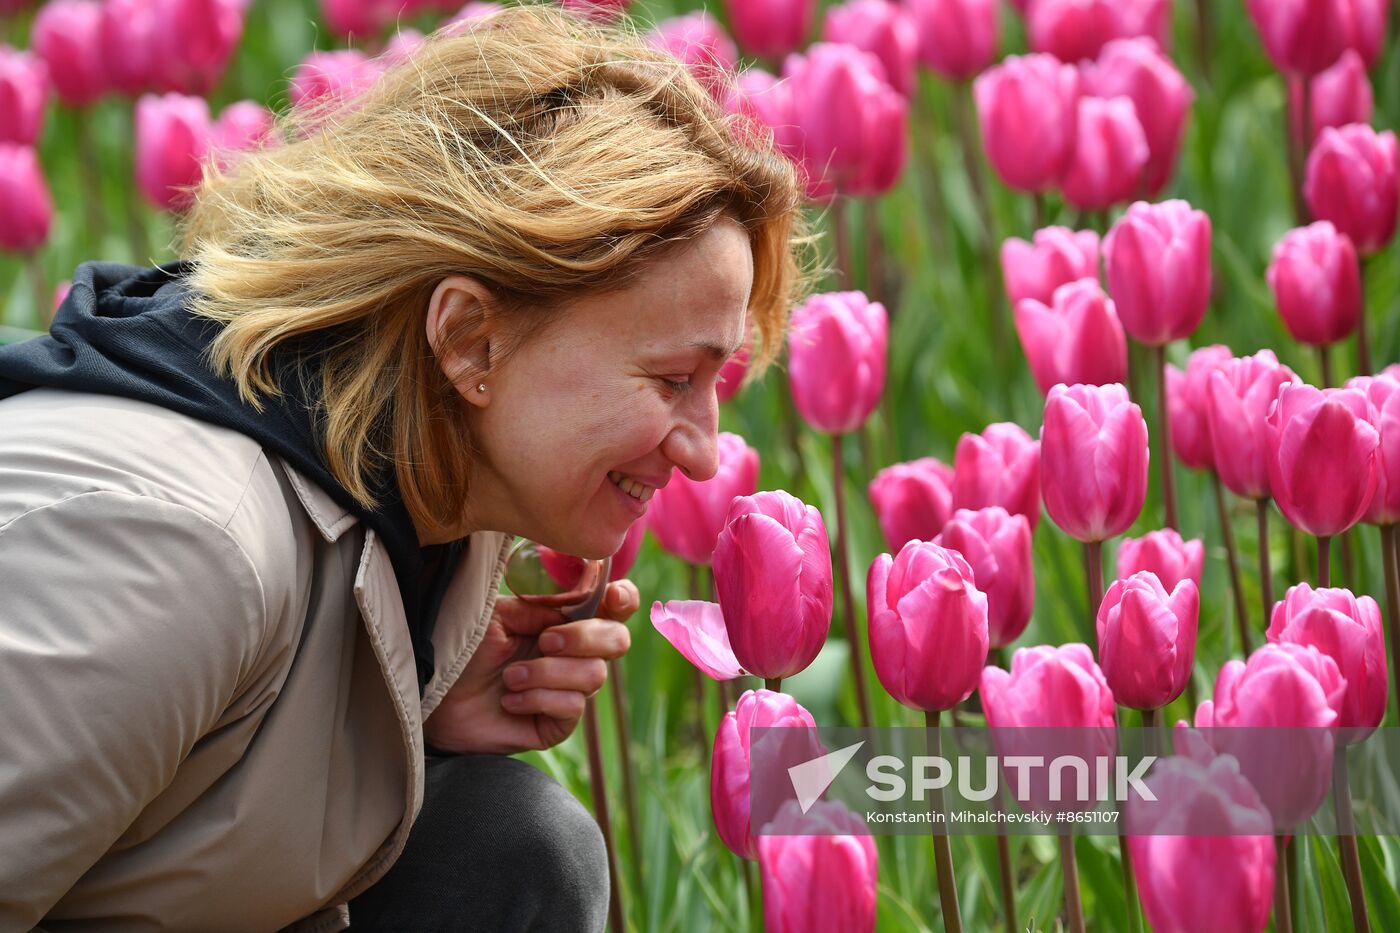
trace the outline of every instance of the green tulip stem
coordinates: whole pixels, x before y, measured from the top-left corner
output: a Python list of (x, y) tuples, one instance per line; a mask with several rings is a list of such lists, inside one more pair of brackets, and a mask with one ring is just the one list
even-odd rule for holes
[(1235, 611), (1241, 652), (1245, 656), (1251, 653), (1252, 649), (1238, 559), (1231, 521), (1222, 485), (1217, 474), (1212, 472), (1211, 477), (1220, 525), (1222, 539), (1225, 545), (1228, 567), (1235, 607)]
[[(947, 933), (962, 933), (963, 928), (958, 902), (950, 840), (947, 830), (943, 789), (939, 787), (931, 790), (929, 807), (932, 817), (931, 828), (939, 895), (940, 909)], [(941, 757), (941, 713), (937, 710), (925, 711), (927, 754), (933, 758)]]
[[(1017, 926), (1015, 892), (1016, 884), (1010, 851), (1009, 838), (1005, 832), (998, 832), (996, 837), (997, 843), (1000, 889), (1006, 933), (1020, 933)], [(998, 812), (1002, 812), (1005, 806), (1000, 787), (998, 787), (994, 799), (994, 804)]]
[[(1391, 652), (1391, 676), (1393, 681), (1400, 685), (1400, 567), (1397, 563), (1397, 527), (1394, 523), (1380, 526), (1382, 560), (1386, 593), (1388, 640)], [(1390, 693), (1397, 701), (1397, 722), (1400, 722), (1400, 687), (1392, 686)]]
[(1357, 338), (1357, 347), (1358, 375), (1367, 376), (1372, 373), (1367, 331), (1366, 271), (1371, 257), (1362, 257), (1359, 263), (1359, 291), (1361, 304), (1358, 321)]
[(1322, 388), (1334, 387), (1334, 375), (1331, 363), (1331, 356), (1329, 352), (1329, 347), (1325, 345), (1321, 345), (1317, 347), (1322, 384)]
[(832, 481), (837, 515), (835, 570), (840, 579), (845, 619), (845, 629), (862, 727), (869, 729), (875, 724), (865, 680), (863, 658), (861, 647), (863, 638), (858, 620), (855, 613), (853, 587), (849, 566), (847, 542), (847, 526), (844, 493), (845, 477), (843, 450), (843, 434), (832, 435), (833, 453)]
[(1168, 390), (1167, 386), (1165, 344), (1151, 348), (1156, 374), (1158, 393), (1158, 424), (1160, 443), (1159, 456), (1166, 527), (1176, 530), (1178, 523), (1171, 441)]
[(845, 196), (838, 194), (833, 198), (831, 216), (834, 234), (836, 270), (840, 290), (847, 291), (853, 288), (852, 260), (847, 205)]
[(1293, 933), (1287, 861), (1288, 837), (1280, 834), (1276, 839), (1276, 849), (1274, 913), (1275, 933)]
[(1074, 849), (1074, 838), (1070, 829), (1066, 828), (1059, 837), (1066, 914), (1068, 921), (1068, 929), (1073, 933), (1085, 933), (1086, 928), (1080, 894), (1077, 864)]
[(1330, 555), (1331, 536), (1317, 536), (1318, 572), (1317, 578), (1319, 587), (1331, 587)]
[(1260, 575), (1261, 597), (1263, 608), (1263, 618), (1266, 628), (1270, 620), (1274, 602), (1271, 571), (1268, 524), (1270, 500), (1267, 496), (1256, 500), (1256, 509), (1258, 536), (1258, 548)]
[(48, 330), (46, 322), (51, 315), (52, 298), (48, 291), (39, 253), (36, 249), (25, 256), (25, 263), (34, 302), (34, 312), (31, 323), (34, 328)]
[(101, 169), (102, 159), (97, 146), (92, 126), (93, 112), (89, 105), (75, 109), (77, 151), (81, 154), (78, 163), (86, 227), (85, 235), (93, 246), (92, 252), (101, 254), (105, 231), (105, 218), (103, 207)]
[(1365, 900), (1359, 855), (1355, 833), (1353, 808), (1351, 799), (1346, 755), (1348, 746), (1339, 743), (1335, 749), (1333, 763), (1333, 796), (1337, 825), (1340, 860), (1351, 906), (1354, 933), (1370, 933), (1371, 928)]
[(1104, 589), (1102, 563), (1102, 541), (1083, 542), (1083, 552), (1088, 598), (1088, 615), (1089, 637), (1091, 643), (1097, 645), (1097, 614), (1104, 597)]
[(610, 885), (609, 914), (611, 929), (618, 931), (625, 930), (618, 872), (616, 847), (613, 838), (606, 788), (606, 774), (603, 763), (595, 697), (586, 699), (584, 722), (587, 747), (590, 787), (595, 816), (603, 836), (607, 855)]
[(645, 900), (639, 894), (646, 890), (643, 882), (642, 865), (644, 856), (640, 840), (640, 820), (634, 784), (634, 768), (632, 758), (628, 707), (623, 676), (622, 658), (608, 660), (610, 691), (622, 770), (624, 803), (627, 815), (627, 832), (632, 855), (630, 860), (635, 888), (639, 895), (637, 903), (644, 906)]
[[(706, 697), (706, 675), (697, 667), (692, 666), (692, 686), (695, 704), (695, 720), (696, 738), (708, 768), (711, 749), (704, 711), (707, 704)], [(690, 600), (700, 600), (705, 598), (701, 589), (701, 569), (698, 565), (686, 563), (689, 595)]]
[(1127, 926), (1130, 933), (1141, 933), (1142, 925), (1139, 915), (1139, 900), (1127, 837), (1125, 833), (1120, 832), (1118, 837), (1121, 869), (1124, 890), (1127, 919)]
[(952, 92), (952, 102), (958, 135), (962, 148), (964, 166), (982, 229), (979, 247), (985, 280), (987, 314), (990, 320), (993, 349), (999, 372), (1005, 370), (1007, 332), (995, 228), (995, 221), (977, 143), (980, 136), (972, 114), (972, 90), (970, 81), (963, 81)]
[(781, 678), (765, 678), (764, 681), (765, 689), (774, 692), (780, 692), (781, 688)]

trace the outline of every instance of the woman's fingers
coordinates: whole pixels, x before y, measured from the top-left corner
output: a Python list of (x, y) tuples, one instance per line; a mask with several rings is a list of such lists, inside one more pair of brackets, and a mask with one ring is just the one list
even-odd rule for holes
[(603, 687), (607, 674), (607, 662), (600, 658), (547, 657), (514, 663), (505, 668), (502, 675), (504, 682), (509, 690), (520, 693), (542, 688), (553, 691), (574, 691), (590, 697)]
[(625, 621), (640, 608), (640, 594), (638, 588), (631, 580), (621, 579), (608, 584), (600, 610), (602, 616), (620, 622)]
[(613, 659), (623, 656), (630, 647), (630, 634), (625, 623), (599, 618), (593, 618), (558, 624), (550, 627), (540, 635), (538, 644), (540, 652), (545, 655)]
[(522, 715), (543, 715), (567, 724), (574, 723), (584, 715), (586, 700), (583, 694), (574, 691), (538, 688), (526, 690), (520, 693), (506, 693), (502, 699), (502, 706), (510, 713)]

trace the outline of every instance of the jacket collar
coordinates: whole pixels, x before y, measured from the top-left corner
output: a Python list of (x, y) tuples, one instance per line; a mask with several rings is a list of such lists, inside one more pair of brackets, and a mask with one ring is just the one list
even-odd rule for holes
[(355, 525), (359, 520), (357, 516), (339, 504), (319, 486), (307, 479), (282, 457), (278, 457), (297, 496), (321, 535), (327, 542), (334, 543), (346, 531)]

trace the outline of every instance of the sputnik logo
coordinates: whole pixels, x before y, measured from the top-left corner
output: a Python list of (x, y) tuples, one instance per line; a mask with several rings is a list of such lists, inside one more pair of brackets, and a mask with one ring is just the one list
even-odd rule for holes
[(861, 741), (857, 743), (789, 768), (788, 772), (803, 815), (808, 812), (865, 743)]

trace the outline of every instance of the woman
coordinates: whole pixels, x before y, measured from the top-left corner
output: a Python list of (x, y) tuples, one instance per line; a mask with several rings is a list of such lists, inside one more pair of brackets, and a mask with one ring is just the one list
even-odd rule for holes
[(674, 60), (625, 36), (543, 8), (508, 10), (457, 36), (440, 36), (350, 104), (288, 118), (287, 143), (209, 170), (182, 227), (182, 262), (154, 269), (85, 263), (48, 336), (0, 351), (0, 463), (0, 929), (74, 925), (123, 929), (602, 929), (607, 873), (597, 825), (555, 782), (508, 755), (563, 742), (629, 642), (624, 621), (639, 605), (630, 581), (613, 583), (599, 618), (576, 622), (495, 594), (513, 535), (592, 559), (612, 554), (675, 469), (700, 480), (716, 471), (718, 369), (747, 341), (756, 373), (772, 360), (806, 279), (796, 248), (808, 243), (795, 171), (746, 125), (736, 125)]

